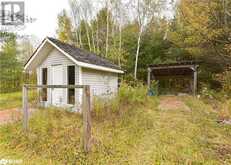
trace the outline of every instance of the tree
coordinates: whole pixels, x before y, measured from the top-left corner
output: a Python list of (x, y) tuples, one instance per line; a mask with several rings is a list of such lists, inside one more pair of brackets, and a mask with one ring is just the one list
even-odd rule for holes
[(231, 61), (230, 57), (231, 38), (230, 40), (231, 28), (231, 15), (229, 14), (231, 11), (231, 1), (223, 1), (223, 3), (219, 0), (210, 1), (208, 0), (203, 1), (195, 0), (193, 1), (181, 0), (177, 7), (175, 19), (172, 24), (172, 28), (169, 37), (170, 41), (184, 52), (193, 57), (193, 59), (203, 61), (200, 68), (202, 72), (200, 73), (202, 80), (211, 82), (214, 81), (215, 74), (221, 73), (229, 67)]
[(71, 20), (67, 14), (67, 12), (68, 11), (64, 10), (58, 15), (58, 27), (57, 31), (58, 37), (61, 41), (68, 43), (72, 43), (73, 39), (72, 32), (72, 24)]
[(18, 61), (19, 59), (20, 63), (25, 64), (29, 58), (32, 54), (34, 49), (32, 44), (30, 40), (31, 39), (25, 38), (23, 38), (18, 44), (17, 49), (18, 47), (18, 52), (19, 56)]
[(17, 54), (16, 41), (16, 37), (14, 34), (10, 33), (9, 33), (8, 37), (4, 43), (2, 47), (2, 51), (0, 53), (0, 92), (11, 92), (16, 91), (21, 88), (20, 87), (22, 78), (22, 64), (18, 61)]
[(106, 46), (105, 51), (106, 49), (105, 54), (106, 58), (108, 56), (108, 52), (109, 42), (108, 44), (109, 36), (109, 16), (110, 12), (109, 14), (110, 8), (110, 0), (106, 0), (106, 12), (107, 10), (106, 15), (106, 41), (105, 48)]
[[(172, 49), (174, 45), (170, 42), (168, 40), (164, 40), (165, 31), (168, 21), (164, 19), (162, 19), (154, 18), (147, 26), (143, 32), (142, 37), (142, 41), (140, 44), (139, 61), (138, 65), (139, 69), (137, 71), (137, 79), (141, 80), (146, 81), (147, 75), (147, 69), (148, 65), (153, 64), (163, 63), (170, 62), (175, 62), (176, 60), (180, 55), (176, 53), (174, 49)], [(121, 57), (125, 58), (123, 68), (127, 71), (128, 75), (132, 73), (133, 78), (134, 76), (135, 57), (134, 55), (136, 52), (136, 48), (135, 46), (137, 43), (138, 24), (133, 23), (126, 25), (123, 29), (122, 33), (123, 37), (122, 44), (123, 50), (127, 52)]]
[[(113, 0), (115, 1), (111, 1), (112, 9), (112, 14), (114, 18), (114, 21), (116, 25), (114, 27), (118, 26), (118, 27), (114, 29), (118, 29), (119, 30), (115, 35), (115, 31), (113, 34), (114, 34), (113, 38), (115, 42), (114, 43), (114, 48), (118, 48), (118, 54), (116, 57), (117, 57), (117, 62), (120, 67), (121, 65), (121, 61), (123, 57), (122, 56), (123, 52), (122, 47), (122, 28), (125, 23), (127, 13), (125, 8), (127, 4), (125, 4), (120, 0)], [(115, 36), (118, 35), (119, 35), (119, 38), (118, 47), (115, 45), (117, 37)]]
[(141, 38), (143, 31), (145, 28), (145, 27), (150, 21), (155, 14), (161, 11), (161, 6), (162, 8), (163, 3), (159, 1), (147, 0), (135, 0), (134, 3), (132, 7), (134, 8), (135, 21), (137, 22), (139, 31), (138, 33), (137, 40), (137, 45), (135, 62), (134, 73), (134, 78), (137, 79), (137, 70), (138, 62), (140, 47)]
[[(143, 36), (153, 21), (153, 19), (159, 20), (161, 16), (157, 16), (161, 11), (163, 7), (164, 2), (157, 0), (143, 0), (129, 1), (125, 2), (120, 0), (106, 0), (99, 2), (99, 1), (94, 5), (93, 1), (89, 0), (85, 2), (82, 0), (69, 0), (73, 3), (72, 10), (73, 15), (79, 14), (76, 16), (72, 16), (71, 20), (75, 26), (75, 31), (78, 31), (79, 40), (81, 47), (98, 53), (100, 56), (104, 56), (111, 60), (115, 63), (126, 68), (129, 68), (129, 73), (132, 72), (134, 73), (134, 77), (137, 78), (137, 72), (139, 55), (142, 50), (140, 50), (142, 44)], [(138, 77), (144, 77), (142, 72), (138, 72), (143, 75)], [(151, 46), (152, 43), (144, 43)], [(140, 66), (142, 67), (147, 66), (142, 64)], [(153, 34), (159, 34), (152, 31)], [(95, 9), (99, 6), (99, 10)], [(151, 33), (150, 36), (154, 36)], [(139, 68), (142, 70), (145, 68)], [(166, 34), (166, 31), (163, 32)], [(130, 68), (133, 67), (133, 70)]]
[(77, 0), (69, 0), (69, 4), (71, 13), (71, 20), (73, 23), (74, 29), (73, 29), (75, 34), (74, 39), (75, 41), (77, 46), (82, 47), (82, 41), (81, 32), (81, 28), (78, 28), (81, 26), (79, 26), (81, 21), (80, 8), (80, 6)]

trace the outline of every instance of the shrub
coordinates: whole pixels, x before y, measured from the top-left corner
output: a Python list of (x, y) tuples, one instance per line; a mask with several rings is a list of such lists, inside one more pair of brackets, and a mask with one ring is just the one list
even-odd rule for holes
[(127, 83), (123, 82), (122, 82), (117, 95), (115, 97), (107, 99), (98, 97), (94, 98), (93, 112), (94, 114), (98, 119), (103, 118), (107, 115), (118, 114), (122, 113), (122, 111), (126, 111), (128, 109), (132, 109), (137, 107), (138, 106), (146, 104), (146, 106), (149, 102), (152, 103), (156, 100), (151, 97), (147, 95), (147, 86), (143, 85), (142, 83), (138, 83), (134, 86), (128, 85)]
[(148, 96), (147, 95), (147, 87), (145, 86), (141, 83), (137, 83), (135, 87), (133, 87), (125, 83), (122, 83), (121, 87), (120, 88), (118, 93), (118, 97), (120, 101), (120, 103), (133, 104), (137, 104), (141, 103), (141, 104), (145, 102)]

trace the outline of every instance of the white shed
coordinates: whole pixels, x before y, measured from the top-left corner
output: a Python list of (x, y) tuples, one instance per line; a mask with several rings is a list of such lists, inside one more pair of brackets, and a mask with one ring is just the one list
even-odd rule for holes
[[(76, 47), (62, 42), (58, 40), (53, 38), (47, 37), (42, 42), (25, 65), (24, 68), (25, 71), (30, 71), (37, 70), (37, 85), (90, 85), (91, 93), (94, 96), (105, 96), (112, 95), (116, 93), (118, 89), (118, 75), (123, 73), (122, 69), (108, 60), (90, 52), (77, 48)], [(46, 105), (62, 106), (77, 105), (81, 105), (82, 92), (81, 89), (43, 89), (43, 93), (42, 102)]]

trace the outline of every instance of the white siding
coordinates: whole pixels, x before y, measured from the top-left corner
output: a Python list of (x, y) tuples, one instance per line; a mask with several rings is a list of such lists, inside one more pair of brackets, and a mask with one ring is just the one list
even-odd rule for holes
[(82, 68), (82, 77), (83, 85), (90, 85), (92, 95), (97, 96), (106, 96), (111, 95), (116, 93), (118, 89), (118, 74), (114, 73), (99, 71), (90, 69)]
[(53, 49), (49, 54), (47, 58), (44, 60), (40, 66), (42, 67), (46, 66), (45, 67), (53, 65), (61, 65), (59, 64), (66, 65), (73, 65), (74, 63), (60, 52), (56, 49)]
[[(42, 76), (41, 72), (42, 68), (48, 68), (48, 85), (53, 85), (52, 74), (52, 66), (57, 65), (62, 65), (63, 67), (63, 84), (59, 84), (62, 85), (67, 85), (67, 66), (71, 65), (75, 65), (76, 70), (78, 70), (78, 66), (76, 66), (74, 62), (73, 62), (56, 49), (53, 49), (43, 61), (38, 68), (37, 72), (38, 74), (38, 84), (41, 84), (41, 76)], [(48, 89), (48, 104), (51, 104), (52, 102), (52, 93), (51, 95), (52, 89)], [(67, 89), (63, 89), (63, 95), (64, 103), (67, 103)], [(76, 80), (76, 84), (78, 84), (78, 75), (75, 75)], [(80, 96), (77, 94), (76, 92), (76, 96)], [(76, 74), (78, 73), (77, 71)]]
[(41, 85), (41, 69), (39, 68), (36, 69), (37, 77), (37, 85)]
[[(66, 85), (67, 83), (67, 66), (74, 65), (75, 65), (75, 84), (78, 85), (78, 84), (83, 85), (90, 85), (91, 90), (91, 94), (95, 96), (108, 96), (116, 93), (118, 89), (118, 74), (109, 72), (101, 71), (90, 69), (80, 67), (73, 62), (60, 52), (56, 49), (54, 49), (50, 51), (48, 55), (43, 61), (40, 65), (37, 70), (38, 76), (38, 84), (41, 84), (41, 78), (42, 74), (41, 72), (42, 68), (48, 68), (48, 83), (49, 85), (53, 85), (52, 74), (52, 66), (57, 65), (62, 65), (63, 67), (63, 84), (60, 85)], [(76, 104), (78, 108), (81, 105), (82, 99), (82, 89), (76, 89), (75, 91)], [(48, 89), (48, 104), (52, 104), (52, 89)], [(67, 89), (64, 89), (63, 96), (64, 102), (67, 103), (68, 96), (67, 95)]]

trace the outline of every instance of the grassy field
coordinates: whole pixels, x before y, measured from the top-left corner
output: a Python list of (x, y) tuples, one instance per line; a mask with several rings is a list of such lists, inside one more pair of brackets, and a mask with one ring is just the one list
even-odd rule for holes
[(95, 102), (93, 117), (93, 127), (92, 150), (87, 156), (82, 149), (82, 120), (80, 115), (62, 110), (54, 109), (44, 109), (37, 112), (33, 115), (30, 121), (30, 131), (26, 135), (21, 129), (21, 122), (0, 127), (0, 158), (22, 159), (24, 164), (125, 164), (139, 165), (141, 164), (170, 165), (174, 164), (197, 165), (204, 165), (231, 164), (231, 126), (229, 126), (217, 123), (218, 114), (214, 111), (210, 105), (204, 103), (200, 100), (192, 97), (182, 97), (178, 98), (191, 108), (189, 112), (181, 109), (169, 110), (158, 110), (159, 98), (155, 97), (146, 97), (144, 89), (140, 88), (135, 90), (128, 88), (121, 92), (119, 97), (107, 104), (99, 101)]
[[(18, 108), (22, 106), (22, 92), (16, 92), (12, 93), (0, 93), (0, 111), (3, 110), (7, 109)], [(36, 97), (36, 91), (31, 91), (30, 89), (29, 93), (29, 97), (30, 101), (35, 99)]]

